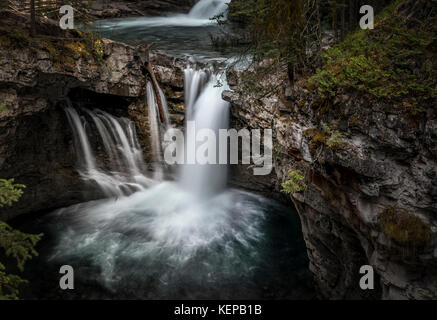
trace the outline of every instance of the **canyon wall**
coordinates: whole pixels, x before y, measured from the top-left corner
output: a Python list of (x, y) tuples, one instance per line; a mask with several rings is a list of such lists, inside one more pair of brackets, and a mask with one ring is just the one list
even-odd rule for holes
[[(355, 92), (345, 93), (334, 100), (333, 105), (326, 107), (338, 112), (324, 112), (320, 97), (313, 85), (303, 81), (290, 85), (286, 73), (275, 73), (265, 78), (259, 86), (267, 88), (280, 84), (281, 88), (277, 93), (266, 93), (249, 91), (242, 80), (244, 71), (228, 71), (228, 79), (231, 90), (224, 93), (224, 99), (232, 103), (232, 115), (234, 126), (241, 128), (263, 129), (271, 128), (274, 132), (274, 169), (277, 179), (270, 187), (280, 190), (280, 183), (289, 179), (288, 170), (300, 170), (307, 186), (305, 191), (292, 194), (291, 198), (299, 213), (310, 260), (310, 265), (320, 297), (334, 299), (382, 298), (387, 299), (423, 299), (434, 296), (437, 279), (437, 248), (436, 243), (437, 221), (437, 115), (435, 105), (429, 107), (424, 119), (408, 118), (404, 112), (397, 111), (388, 104)], [(374, 266), (376, 281), (375, 290), (360, 290), (360, 268), (364, 265)], [(333, 131), (342, 139), (334, 146), (328, 146), (329, 136)], [(390, 220), (392, 214), (403, 217), (408, 223)], [(320, 129), (320, 119), (333, 128)], [(399, 235), (408, 234), (408, 240)]]
[[(67, 206), (75, 203), (102, 197), (94, 186), (81, 180), (75, 168), (76, 160), (71, 129), (60, 103), (68, 98), (74, 102), (78, 102), (90, 107), (97, 107), (121, 116), (129, 117), (136, 122), (138, 133), (147, 159), (150, 154), (147, 107), (145, 103), (143, 88), (145, 77), (143, 63), (147, 58), (143, 47), (134, 47), (104, 39), (96, 43), (90, 43), (88, 38), (75, 30), (65, 34), (47, 20), (38, 24), (38, 32), (45, 35), (37, 39), (28, 38), (26, 30), (27, 17), (5, 10), (0, 12), (0, 20), (2, 25), (15, 27), (0, 31), (0, 93), (2, 109), (0, 113), (0, 178), (15, 178), (15, 182), (27, 186), (22, 199), (11, 208), (1, 208), (0, 219), (9, 219), (21, 214)], [(182, 66), (184, 62), (157, 51), (150, 54), (150, 60), (154, 66), (157, 77), (168, 98), (170, 116), (175, 123), (183, 122), (183, 77)]]
[[(309, 66), (291, 81), (286, 69), (277, 64), (275, 70), (268, 60), (242, 71), (229, 70), (228, 80), (231, 90), (224, 93), (224, 98), (232, 103), (233, 122), (236, 126), (256, 129), (271, 128), (274, 132), (274, 167), (277, 178), (276, 190), (280, 191), (282, 181), (300, 215), (312, 272), (319, 297), (331, 299), (436, 299), (437, 293), (437, 67), (435, 63), (437, 48), (436, 32), (437, 28), (436, 6), (430, 2), (406, 1), (389, 6), (377, 17), (374, 29), (354, 32), (330, 49), (321, 53), (321, 63), (316, 71)], [(375, 273), (375, 286), (373, 290), (360, 289), (361, 269), (364, 265), (371, 265)]]

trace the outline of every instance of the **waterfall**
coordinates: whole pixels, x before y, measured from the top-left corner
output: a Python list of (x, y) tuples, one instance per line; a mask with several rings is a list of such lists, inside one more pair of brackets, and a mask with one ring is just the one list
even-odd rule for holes
[(193, 18), (202, 19), (209, 19), (220, 14), (224, 13), (227, 9), (227, 5), (231, 0), (200, 0), (191, 10), (188, 15)]
[[(163, 124), (158, 113), (157, 99), (151, 83), (147, 83), (144, 112), (148, 114), (150, 147), (152, 155), (150, 163), (145, 163), (137, 136), (134, 122), (99, 109), (87, 109), (67, 101), (64, 109), (71, 128), (78, 165), (78, 171), (82, 178), (96, 183), (109, 199), (87, 202), (60, 209), (39, 222), (45, 229), (38, 230), (51, 236), (41, 247), (44, 266), (48, 270), (75, 262), (75, 275), (79, 290), (74, 296), (96, 299), (242, 299), (289, 298), (290, 290), (299, 293), (294, 298), (301, 298), (299, 288), (305, 290), (308, 277), (302, 272), (308, 265), (304, 243), (300, 231), (300, 222), (297, 214), (258, 195), (227, 187), (227, 165), (197, 163), (196, 153), (206, 154), (219, 160), (222, 145), (215, 139), (215, 148), (204, 148), (207, 139), (221, 129), (228, 129), (230, 105), (222, 99), (223, 90), (228, 89), (225, 79), (210, 69), (189, 66), (184, 71), (185, 109), (185, 132), (172, 127), (164, 93), (159, 89), (164, 115)], [(190, 38), (204, 38), (213, 29), (210, 18), (225, 10), (226, 0), (200, 0), (188, 14), (165, 17), (145, 17), (104, 22), (104, 28), (122, 30), (120, 38), (124, 41), (134, 34), (139, 43), (151, 43), (140, 37), (144, 32), (157, 38), (157, 43), (168, 38), (184, 55)], [(192, 156), (188, 149), (194, 151), (195, 161), (180, 166), (176, 181), (164, 181), (163, 177), (171, 177), (163, 160), (164, 143), (172, 144), (165, 134), (169, 129), (173, 129), (180, 139), (177, 143), (178, 160)], [(201, 50), (202, 41), (195, 41), (193, 51)], [(59, 294), (55, 285), (47, 297)], [(209, 129), (208, 134), (196, 136), (203, 129)], [(153, 167), (153, 174), (146, 172)], [(41, 283), (37, 280), (30, 283)]]
[[(220, 79), (218, 75), (214, 75), (208, 76), (209, 71), (187, 68), (184, 73), (185, 79), (186, 117), (188, 121), (195, 123), (195, 130), (188, 127), (186, 129), (186, 139), (195, 139), (196, 133), (203, 129), (211, 129), (215, 134), (215, 143), (216, 147), (215, 154), (216, 163), (219, 163), (220, 146), (218, 145), (219, 129), (228, 129), (229, 121), (229, 104), (222, 99), (222, 92), (227, 88), (223, 86), (216, 85)], [(201, 164), (196, 162), (195, 164), (184, 164), (181, 175), (181, 183), (186, 188), (196, 194), (206, 196), (211, 196), (225, 188), (227, 180), (227, 166), (218, 164)], [(202, 146), (208, 138), (206, 136), (204, 141), (195, 141), (195, 153), (202, 152)], [(188, 144), (186, 147), (186, 156), (190, 153)], [(185, 142), (189, 144), (190, 140)], [(189, 162), (187, 158), (185, 163)]]
[[(67, 100), (67, 105), (64, 109), (73, 132), (73, 137), (77, 153), (79, 166), (78, 170), (83, 179), (95, 181), (100, 188), (108, 197), (129, 195), (138, 190), (144, 190), (144, 188), (151, 185), (152, 181), (141, 173), (144, 165), (143, 156), (141, 151), (133, 122), (124, 118), (118, 118), (98, 109), (90, 110), (81, 107), (82, 115)], [(86, 115), (91, 119), (96, 128), (100, 140), (103, 145), (108, 162), (108, 171), (103, 163), (98, 166), (96, 163), (96, 158), (91, 149), (90, 139), (92, 135), (92, 130), (86, 130), (91, 126), (91, 122), (87, 121)]]
[(184, 70), (184, 83), (185, 105), (186, 120), (193, 120), (194, 105), (200, 94), (203, 90), (206, 84), (208, 83), (209, 77), (206, 71), (202, 70), (197, 70), (191, 67), (189, 67)]
[(226, 15), (227, 5), (231, 0), (200, 0), (190, 11), (188, 14), (175, 14), (163, 17), (146, 17), (134, 18), (124, 21), (112, 20), (99, 22), (99, 27), (106, 29), (110, 29), (115, 26), (119, 27), (121, 22), (123, 28), (150, 27), (173, 27), (177, 26), (188, 27), (199, 27), (209, 25), (215, 23), (210, 19), (223, 13)]
[[(142, 190), (158, 181), (162, 181), (164, 176), (162, 153), (162, 138), (165, 130), (171, 127), (166, 98), (161, 88), (159, 88), (163, 109), (165, 123), (159, 123), (157, 99), (152, 84), (147, 82), (147, 103), (149, 118), (150, 140), (152, 151), (153, 180), (147, 177), (143, 173), (145, 165), (134, 122), (124, 118), (119, 118), (99, 109), (90, 110), (85, 108), (80, 108), (82, 115), (72, 106), (71, 101), (67, 100), (65, 110), (70, 126), (73, 131), (74, 142), (77, 152), (79, 166), (78, 171), (84, 179), (95, 181), (102, 191), (109, 197), (129, 195), (136, 191)], [(92, 150), (90, 140), (92, 133), (91, 122), (95, 126), (99, 139), (103, 146), (108, 163), (96, 166), (96, 158)], [(87, 117), (92, 121), (88, 122)]]
[(91, 171), (95, 169), (95, 165), (94, 156), (91, 149), (87, 136), (85, 128), (87, 122), (82, 118), (81, 118), (74, 108), (71, 106), (71, 102), (67, 99), (67, 106), (65, 109), (70, 126), (73, 128), (74, 134), (74, 141), (76, 146), (80, 146), (79, 152), (78, 150), (80, 165), (85, 166), (87, 171)]

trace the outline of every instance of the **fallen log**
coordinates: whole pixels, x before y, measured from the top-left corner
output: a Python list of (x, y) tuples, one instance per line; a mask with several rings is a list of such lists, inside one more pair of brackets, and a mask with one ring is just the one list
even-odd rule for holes
[(145, 67), (150, 77), (155, 95), (158, 107), (160, 122), (163, 123), (165, 122), (165, 118), (163, 106), (158, 82), (155, 75), (153, 68), (153, 66), (150, 62), (148, 58), (148, 52), (150, 49), (155, 43), (152, 43), (145, 46), (145, 50), (147, 51), (147, 58), (145, 62)]

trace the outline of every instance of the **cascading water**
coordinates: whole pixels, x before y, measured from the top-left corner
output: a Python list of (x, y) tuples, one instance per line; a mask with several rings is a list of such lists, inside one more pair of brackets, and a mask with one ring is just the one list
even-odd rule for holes
[[(299, 253), (291, 257), (285, 269), (276, 269), (268, 262), (284, 253), (270, 250), (280, 245), (289, 248), (293, 248), (295, 239), (275, 238), (266, 237), (265, 232), (275, 232), (276, 219), (290, 219), (280, 213), (283, 207), (267, 199), (234, 189), (226, 189), (226, 166), (197, 164), (183, 166), (179, 182), (150, 182), (129, 195), (124, 193), (116, 198), (86, 203), (59, 210), (42, 223), (49, 230), (57, 230), (56, 242), (46, 256), (49, 261), (73, 265), (79, 282), (98, 281), (102, 287), (99, 292), (103, 297), (114, 294), (121, 298), (256, 298), (265, 296), (264, 289), (273, 285), (272, 291), (277, 291), (279, 285), (264, 275), (276, 275), (280, 278), (291, 270), (300, 268), (305, 261)], [(226, 86), (217, 86), (218, 76), (209, 71), (189, 67), (185, 71), (185, 96), (187, 100), (187, 121), (194, 121), (198, 130), (205, 128), (216, 130), (228, 127), (229, 105), (220, 97)], [(108, 157), (116, 160), (113, 168), (127, 167), (123, 174), (131, 177), (137, 175), (141, 168), (138, 145), (133, 127), (127, 119), (120, 119), (100, 110), (88, 110), (83, 112), (93, 121)], [(99, 182), (97, 172), (108, 180), (126, 183), (116, 172), (104, 173), (99, 167), (92, 151), (87, 132), (92, 129), (88, 121), (72, 107), (67, 107), (66, 111), (72, 121), (77, 147), (86, 157), (84, 175)], [(161, 130), (157, 115), (157, 108), (151, 84), (147, 88), (152, 144), (159, 155), (161, 150)], [(300, 227), (297, 222), (292, 228)]]
[(188, 15), (190, 17), (198, 19), (209, 19), (226, 12), (227, 5), (231, 0), (200, 0), (190, 11)]
[[(190, 133), (190, 126), (186, 128), (187, 133), (194, 137), (199, 130), (206, 129), (211, 129), (218, 138), (219, 129), (228, 129), (229, 121), (229, 103), (225, 102), (221, 97), (223, 92), (227, 87), (217, 85), (219, 78), (216, 74), (209, 75), (210, 71), (200, 70), (193, 68), (186, 68), (185, 73), (186, 108), (187, 120), (195, 123), (195, 128)], [(227, 165), (213, 164), (206, 165), (197, 163), (195, 164), (186, 164), (183, 169), (181, 183), (194, 193), (205, 195), (211, 195), (225, 188), (227, 180)], [(201, 149), (205, 141), (197, 141), (193, 146), (197, 154)], [(220, 146), (216, 146), (215, 155), (211, 156), (215, 159), (215, 163), (219, 163)], [(191, 152), (187, 149), (186, 153), (187, 155)], [(212, 152), (213, 150), (207, 151)]]
[(134, 123), (126, 118), (117, 118), (104, 111), (97, 109), (92, 111), (81, 107), (82, 112), (90, 118), (95, 126), (105, 150), (109, 163), (109, 171), (97, 166), (95, 156), (92, 151), (89, 138), (86, 130), (90, 125), (85, 116), (80, 116), (77, 111), (68, 100), (65, 109), (72, 130), (80, 167), (79, 172), (84, 179), (95, 181), (103, 192), (109, 197), (114, 196), (118, 197), (131, 194), (136, 191), (141, 190), (163, 179), (162, 156), (161, 144), (163, 131), (170, 127), (167, 102), (162, 90), (159, 88), (164, 114), (165, 124), (159, 124), (157, 112), (158, 108), (156, 96), (150, 81), (147, 85), (147, 103), (149, 115), (149, 123), (153, 160), (153, 180), (144, 175), (144, 160), (138, 140)]
[(94, 181), (107, 196), (120, 196), (127, 195), (151, 185), (152, 181), (143, 175), (140, 169), (143, 165), (142, 153), (137, 138), (133, 122), (122, 118), (117, 118), (99, 109), (91, 110), (83, 109), (83, 113), (87, 115), (93, 121), (102, 140), (103, 145), (108, 156), (110, 171), (106, 171), (96, 165), (96, 159), (91, 149), (90, 140), (87, 134), (87, 129), (91, 125), (84, 116), (80, 116), (77, 110), (69, 102), (65, 110), (72, 129), (79, 162), (79, 172), (84, 179)]
[[(75, 268), (75, 288), (87, 288), (90, 292), (70, 290), (68, 298), (77, 293), (78, 297), (98, 298), (175, 299), (216, 299), (303, 298), (308, 296), (305, 271), (308, 262), (297, 216), (294, 211), (262, 197), (238, 190), (226, 188), (227, 168), (223, 165), (183, 165), (176, 181), (162, 181), (167, 169), (162, 163), (162, 140), (164, 131), (171, 127), (164, 95), (160, 90), (166, 120), (162, 125), (158, 119), (156, 98), (151, 84), (147, 84), (147, 97), (154, 175), (149, 178), (143, 172), (144, 164), (133, 123), (126, 119), (118, 118), (100, 110), (78, 110), (69, 105), (65, 109), (72, 128), (82, 176), (97, 182), (110, 198), (81, 204), (59, 210), (41, 219), (40, 224), (32, 223), (33, 227), (49, 236), (52, 240), (43, 246), (40, 254), (54, 270), (40, 273), (58, 275), (59, 265), (68, 264)], [(188, 67), (185, 71), (185, 100), (186, 122), (194, 120), (197, 130), (207, 128), (215, 131), (227, 128), (229, 121), (229, 105), (220, 97), (227, 83), (210, 70)], [(120, 26), (130, 32), (130, 26), (144, 30), (154, 26), (211, 26), (209, 18), (224, 11), (227, 1), (200, 0), (188, 15), (116, 21), (112, 26)], [(89, 136), (96, 133), (109, 161), (109, 170), (97, 158)], [(57, 285), (59, 279), (46, 281)], [(201, 148), (202, 142), (197, 142), (195, 149)], [(221, 87), (216, 85), (218, 80), (225, 84)], [(165, 28), (165, 35), (173, 34)], [(222, 152), (217, 147), (216, 156)]]
[(80, 117), (76, 110), (72, 108), (70, 101), (67, 101), (68, 106), (65, 109), (70, 125), (73, 128), (75, 145), (80, 147), (78, 150), (80, 165), (85, 167), (88, 172), (95, 170), (95, 160), (87, 136), (85, 129), (85, 125), (86, 123), (83, 118)]
[[(216, 23), (211, 19), (216, 16), (226, 12), (227, 5), (231, 0), (200, 0), (191, 10), (188, 14), (178, 14), (165, 17), (148, 17), (131, 19), (122, 23), (124, 27), (131, 28), (138, 26), (156, 27), (163, 26), (184, 26), (195, 27), (207, 25)], [(115, 21), (100, 26), (106, 28), (111, 28), (119, 22)]]

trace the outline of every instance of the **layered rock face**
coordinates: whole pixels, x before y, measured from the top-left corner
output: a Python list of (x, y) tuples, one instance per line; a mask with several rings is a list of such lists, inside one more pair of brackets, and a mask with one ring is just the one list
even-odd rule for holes
[[(329, 108), (340, 110), (335, 117), (332, 112), (321, 113), (320, 97), (314, 89), (302, 82), (290, 86), (286, 74), (276, 73), (265, 79), (264, 87), (283, 84), (278, 93), (263, 96), (258, 92), (246, 92), (241, 79), (241, 72), (231, 71), (227, 74), (232, 91), (224, 92), (224, 99), (231, 102), (234, 126), (258, 129), (271, 127), (274, 131), (274, 167), (278, 182), (275, 189), (280, 189), (280, 183), (290, 179), (287, 174), (290, 169), (299, 170), (305, 178), (306, 190), (292, 195), (292, 199), (299, 213), (310, 260), (310, 265), (320, 297), (332, 299), (375, 298), (394, 299), (424, 299), (435, 296), (435, 285), (437, 281), (437, 248), (436, 244), (437, 218), (437, 114), (435, 105), (429, 108), (425, 118), (411, 118), (387, 104), (353, 92), (337, 97)], [(375, 271), (375, 290), (362, 291), (359, 284), (361, 276), (360, 268), (364, 265), (371, 265)], [(320, 119), (334, 128), (320, 129)], [(404, 217), (402, 221), (393, 221), (393, 216)], [(334, 143), (334, 135), (340, 138)]]
[[(38, 25), (38, 31), (48, 36), (41, 39), (29, 39), (24, 31), (27, 23), (27, 17), (8, 11), (0, 11), (0, 19), (3, 25), (13, 25), (15, 29), (0, 33), (0, 95), (3, 108), (0, 112), (0, 178), (15, 178), (16, 183), (26, 184), (27, 188), (21, 200), (10, 209), (1, 208), (0, 219), (8, 219), (23, 213), (52, 209), (100, 197), (95, 188), (80, 179), (75, 169), (76, 157), (72, 140), (72, 134), (65, 114), (59, 103), (67, 98), (109, 111), (118, 115), (129, 117), (136, 122), (141, 142), (147, 157), (149, 148), (148, 122), (147, 107), (144, 101), (144, 79), (143, 65), (146, 53), (143, 48), (130, 46), (104, 39), (93, 48), (88, 48), (85, 38), (73, 32), (69, 34), (58, 33), (60, 29), (46, 21)], [(182, 69), (183, 61), (175, 59), (161, 52), (151, 52), (150, 58), (163, 89), (169, 98), (169, 112), (174, 121), (183, 121), (183, 74)]]
[(197, 1), (195, 0), (158, 0), (160, 1), (153, 0), (131, 1), (127, 0), (123, 1), (113, 1), (100, 0), (96, 1), (93, 1), (91, 8), (87, 9), (83, 9), (89, 14), (97, 18), (113, 18), (126, 17), (149, 16), (164, 16), (170, 13), (188, 13)]

